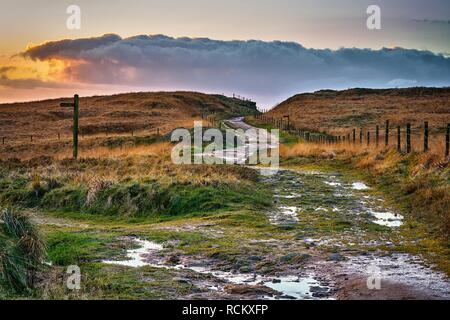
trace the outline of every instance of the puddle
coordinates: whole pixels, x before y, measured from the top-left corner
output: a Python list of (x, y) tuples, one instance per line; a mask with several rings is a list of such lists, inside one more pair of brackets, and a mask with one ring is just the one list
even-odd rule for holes
[(132, 267), (141, 267), (149, 265), (145, 260), (144, 255), (152, 251), (161, 251), (163, 248), (163, 246), (157, 243), (149, 241), (133, 238), (133, 241), (140, 247), (136, 249), (132, 249), (127, 251), (127, 255), (128, 260), (114, 261), (110, 260), (102, 261), (103, 263), (108, 264), (112, 264), (125, 266)]
[(289, 194), (285, 194), (287, 195), (279, 194), (277, 194), (274, 196), (278, 198), (293, 199), (301, 197), (301, 194), (300, 193), (293, 193)]
[(375, 211), (371, 209), (369, 209), (368, 213), (376, 219), (371, 222), (381, 225), (389, 227), (400, 227), (403, 223), (403, 216), (398, 214), (392, 213), (387, 211), (383, 212)]
[[(265, 287), (266, 286), (276, 291), (283, 292), (284, 295), (298, 299), (312, 299), (316, 294), (313, 289), (323, 293), (328, 293), (329, 289), (320, 285), (320, 283), (312, 277), (303, 278), (289, 277), (282, 277), (277, 279), (281, 282), (277, 282), (265, 283)], [(316, 289), (321, 288), (318, 290)]]
[(271, 212), (267, 215), (269, 215), (269, 220), (272, 224), (279, 225), (291, 224), (295, 224), (300, 220), (297, 216), (298, 208), (294, 206), (285, 206), (281, 205), (273, 212)]
[[(194, 265), (188, 266), (181, 264), (172, 266), (164, 264), (164, 262), (160, 257), (156, 258), (153, 254), (163, 250), (163, 245), (154, 242), (133, 238), (134, 242), (141, 247), (127, 251), (127, 260), (117, 261), (106, 260), (102, 263), (136, 268), (146, 266), (179, 270), (190, 270), (201, 274), (210, 275), (225, 282), (230, 284), (254, 286), (259, 285), (265, 286), (279, 292), (280, 296), (261, 296), (265, 299), (308, 299), (328, 297), (331, 289), (322, 285), (315, 279), (313, 275), (305, 275), (304, 277), (292, 276), (268, 277), (256, 274), (247, 274), (212, 270), (205, 266), (198, 266)], [(211, 285), (207, 287), (212, 291), (223, 291), (223, 285)], [(152, 258), (157, 261), (152, 261)]]
[(404, 284), (410, 287), (414, 290), (425, 292), (431, 296), (438, 298), (450, 299), (450, 283), (444, 273), (436, 271), (429, 267), (423, 265), (422, 259), (418, 256), (413, 256), (408, 254), (396, 253), (389, 256), (353, 256), (348, 258), (350, 259), (342, 264), (348, 272), (355, 272), (369, 276), (373, 274), (374, 267), (379, 268), (379, 275), (381, 278), (381, 286), (383, 289), (383, 282), (388, 282)]
[(365, 184), (361, 182), (356, 182), (352, 183), (352, 189), (357, 190), (369, 190), (370, 188)]
[(341, 183), (337, 182), (334, 182), (326, 181), (324, 182), (330, 186), (341, 186)]

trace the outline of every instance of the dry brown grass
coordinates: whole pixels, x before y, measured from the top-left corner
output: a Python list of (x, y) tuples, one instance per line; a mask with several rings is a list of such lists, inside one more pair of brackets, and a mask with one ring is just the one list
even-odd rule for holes
[[(33, 158), (29, 160), (23, 160), (18, 168), (25, 168), (30, 180), (34, 181), (38, 177), (44, 177), (56, 180), (68, 180), (75, 184), (82, 184), (91, 185), (101, 181), (108, 181), (114, 183), (121, 181), (141, 181), (150, 179), (165, 184), (219, 185), (224, 184), (238, 183), (242, 180), (244, 172), (239, 167), (227, 166), (191, 165), (179, 165), (173, 164), (170, 157), (171, 149), (171, 143), (161, 142), (148, 145), (136, 146), (129, 146), (114, 148), (96, 147), (85, 152), (78, 161), (74, 161), (62, 153), (54, 157)], [(14, 175), (15, 170), (11, 169), (10, 174)]]
[[(147, 134), (156, 132), (157, 127), (162, 131), (168, 131), (180, 125), (179, 122), (201, 118), (202, 113), (207, 115), (232, 113), (244, 108), (254, 108), (251, 103), (218, 95), (214, 95), (191, 92), (144, 92), (140, 93), (130, 93), (107, 96), (80, 97), (80, 134), (86, 136), (111, 134), (129, 134), (133, 131), (138, 134), (143, 132)], [(62, 102), (71, 102), (68, 98), (21, 103), (0, 104), (0, 139), (6, 137), (7, 143), (21, 143), (29, 141), (30, 135), (33, 135), (36, 140), (51, 139), (56, 139), (59, 132), (64, 137), (70, 138), (72, 127), (72, 110), (58, 106)]]
[(366, 147), (358, 144), (348, 144), (344, 143), (340, 144), (330, 144), (307, 142), (302, 142), (289, 146), (282, 145), (280, 148), (280, 155), (283, 157), (295, 157), (293, 156), (302, 157), (328, 157), (332, 153), (336, 155), (347, 155), (349, 156), (368, 151)]
[[(110, 159), (127, 157), (140, 156), (155, 156), (163, 154), (167, 154), (171, 148), (171, 144), (168, 142), (161, 142), (152, 144), (136, 146), (130, 145), (114, 148), (104, 147), (98, 146), (100, 147), (90, 148), (82, 151), (80, 155), (79, 159), (101, 159), (99, 158)], [(55, 154), (54, 158), (61, 160), (72, 157), (71, 150), (65, 150)]]

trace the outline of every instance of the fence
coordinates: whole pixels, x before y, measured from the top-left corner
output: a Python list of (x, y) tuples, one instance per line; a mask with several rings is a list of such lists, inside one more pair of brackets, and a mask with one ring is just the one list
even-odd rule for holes
[(236, 99), (244, 101), (248, 101), (252, 102), (252, 100), (246, 97), (233, 93), (232, 96), (235, 100)]
[[(329, 144), (342, 143), (365, 145), (368, 147), (374, 146), (378, 148), (381, 144), (382, 138), (380, 125), (376, 125), (371, 128), (354, 128), (348, 133), (335, 135), (322, 132), (317, 132), (298, 128), (290, 122), (289, 116), (285, 116), (281, 118), (275, 118), (262, 113), (255, 115), (255, 118), (262, 121), (263, 123), (270, 124), (282, 130), (285, 130), (297, 135), (301, 138), (308, 142), (325, 143)], [(392, 141), (396, 140), (396, 147), (399, 152), (405, 151), (407, 153), (418, 151), (428, 152), (430, 148), (430, 127), (427, 121), (424, 122), (423, 127), (413, 128), (409, 122), (405, 126), (398, 125), (393, 127), (389, 120), (386, 120), (384, 124), (384, 147), (392, 146)], [(444, 139), (440, 138), (441, 131), (436, 131), (434, 138), (444, 142), (444, 155), (448, 158), (450, 150), (450, 122), (445, 129)], [(420, 139), (421, 147), (413, 149), (412, 139)], [(391, 130), (396, 127), (396, 131)]]
[[(64, 141), (73, 139), (72, 133), (67, 130), (62, 130), (64, 131), (55, 132), (54, 135), (36, 134), (19, 134), (0, 136), (0, 146), (6, 146), (25, 143), (35, 143), (57, 141)], [(80, 139), (103, 137), (135, 137), (149, 135), (155, 135), (160, 136), (161, 134), (162, 128), (157, 127), (149, 129), (133, 129), (121, 131), (113, 130), (100, 130), (93, 134), (90, 129), (88, 134), (80, 126), (78, 134)], [(202, 114), (201, 117), (208, 125), (217, 127), (218, 121), (215, 115), (210, 115)]]

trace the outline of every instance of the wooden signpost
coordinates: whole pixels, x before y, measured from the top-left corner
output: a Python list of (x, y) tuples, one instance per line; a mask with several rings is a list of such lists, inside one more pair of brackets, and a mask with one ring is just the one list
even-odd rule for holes
[(76, 95), (74, 95), (74, 102), (72, 103), (61, 103), (60, 106), (66, 108), (73, 108), (74, 112), (73, 117), (73, 158), (77, 160), (78, 154), (78, 129), (79, 109), (79, 97), (76, 93)]

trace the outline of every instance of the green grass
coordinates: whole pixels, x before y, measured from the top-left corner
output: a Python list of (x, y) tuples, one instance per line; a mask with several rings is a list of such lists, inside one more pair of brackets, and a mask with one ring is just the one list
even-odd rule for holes
[(48, 240), (47, 244), (48, 248), (48, 257), (52, 264), (59, 266), (78, 265), (87, 262), (98, 261), (106, 258), (117, 252), (117, 250), (114, 245), (115, 238), (115, 234), (94, 233), (87, 231), (80, 232), (62, 231), (56, 231), (48, 235)]
[[(180, 184), (162, 184), (156, 181), (140, 181), (120, 182), (109, 185), (98, 190), (90, 191), (88, 187), (82, 184), (70, 184), (58, 185), (51, 189), (41, 188), (38, 193), (30, 187), (31, 182), (20, 178), (18, 182), (13, 182), (7, 187), (0, 189), (0, 198), (3, 203), (13, 203), (27, 208), (38, 207), (48, 210), (70, 212), (78, 212), (95, 215), (134, 217), (150, 217), (181, 216), (195, 213), (210, 212), (215, 210), (228, 209), (239, 207), (257, 207), (261, 208), (270, 205), (270, 201), (267, 200), (270, 192), (254, 184), (245, 183), (225, 184), (213, 186), (196, 186)], [(9, 180), (3, 180), (4, 185), (8, 184)]]
[(45, 257), (46, 253), (44, 241), (42, 236), (37, 228), (28, 216), (21, 213), (14, 209), (10, 208), (0, 209), (0, 285), (7, 291), (12, 291), (20, 293), (28, 291), (33, 287), (35, 275)]

